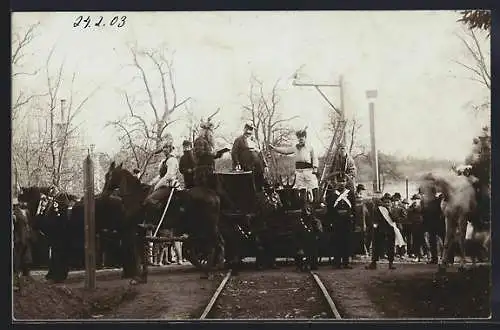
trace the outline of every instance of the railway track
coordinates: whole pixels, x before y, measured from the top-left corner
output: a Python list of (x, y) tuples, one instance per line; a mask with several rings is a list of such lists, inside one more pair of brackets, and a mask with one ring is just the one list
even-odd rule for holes
[[(327, 289), (316, 272), (311, 271), (308, 275), (310, 282), (314, 283), (313, 287), (317, 289), (321, 293), (322, 305), (326, 307), (327, 311), (325, 311), (326, 315), (323, 319), (342, 319), (342, 316), (330, 295)], [(227, 290), (227, 286), (230, 281), (232, 273), (230, 269), (225, 275), (218, 287), (210, 299), (199, 318), (200, 320), (215, 318), (216, 310), (220, 308), (220, 298), (223, 292)], [(297, 292), (297, 288), (290, 287), (280, 284), (281, 287), (277, 288), (267, 289), (278, 291), (287, 292), (286, 295), (290, 295), (289, 291)], [(237, 293), (244, 302), (252, 301), (252, 297), (245, 297), (244, 294)], [(320, 301), (311, 298), (307, 299), (307, 304), (320, 304)], [(266, 276), (264, 272), (262, 276)], [(247, 283), (247, 281), (243, 281), (243, 283)], [(248, 308), (252, 308), (251, 304)], [(265, 290), (260, 292), (266, 292)], [(218, 302), (219, 306), (216, 306)]]

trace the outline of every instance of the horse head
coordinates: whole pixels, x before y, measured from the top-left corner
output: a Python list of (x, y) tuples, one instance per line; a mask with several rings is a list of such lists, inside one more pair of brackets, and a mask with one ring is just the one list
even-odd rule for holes
[(454, 173), (429, 173), (423, 176), (421, 187), (423, 194), (423, 199), (424, 203), (438, 199), (445, 202), (442, 206), (446, 205), (447, 207), (452, 209), (459, 208), (466, 213), (471, 211), (475, 206), (475, 191), (472, 182), (469, 177), (463, 176), (459, 176)]
[(129, 195), (135, 192), (134, 188), (135, 189), (139, 189), (142, 193), (143, 187), (139, 179), (130, 172), (127, 169), (123, 168), (123, 163), (120, 163), (117, 167), (114, 160), (110, 165), (106, 174), (105, 175), (105, 182), (101, 194), (104, 196), (109, 196), (118, 189), (121, 197)]

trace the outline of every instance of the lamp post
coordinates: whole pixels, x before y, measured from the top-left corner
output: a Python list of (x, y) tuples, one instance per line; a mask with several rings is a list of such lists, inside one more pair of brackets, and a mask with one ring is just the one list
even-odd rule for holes
[(377, 90), (366, 90), (366, 96), (369, 102), (370, 129), (371, 145), (371, 151), (373, 175), (373, 188), (374, 192), (380, 192), (381, 188), (380, 184), (379, 169), (378, 158), (378, 154), (376, 146), (375, 127), (375, 116), (374, 103), (377, 96)]

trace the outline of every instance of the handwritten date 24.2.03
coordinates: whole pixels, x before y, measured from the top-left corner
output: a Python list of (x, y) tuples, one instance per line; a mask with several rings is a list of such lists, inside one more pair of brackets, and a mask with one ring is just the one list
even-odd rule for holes
[(76, 27), (86, 28), (97, 27), (112, 26), (120, 28), (126, 25), (127, 20), (127, 16), (114, 16), (111, 18), (106, 19), (102, 16), (93, 17), (89, 16), (78, 16), (73, 23), (73, 27), (78, 28)]

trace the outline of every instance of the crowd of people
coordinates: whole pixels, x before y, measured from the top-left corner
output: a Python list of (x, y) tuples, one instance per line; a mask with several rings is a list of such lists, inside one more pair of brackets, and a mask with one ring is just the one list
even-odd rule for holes
[[(372, 262), (366, 268), (375, 269), (379, 259), (387, 257), (391, 269), (395, 268), (393, 262), (395, 257), (410, 258), (420, 261), (427, 255), (429, 263), (438, 263), (438, 242), (444, 240), (444, 221), (439, 210), (439, 198), (436, 193), (434, 205), (423, 206), (422, 192), (413, 195), (410, 201), (403, 199), (399, 192), (392, 195), (385, 193), (369, 211), (364, 194), (366, 190), (362, 184), (356, 185), (357, 170), (354, 161), (347, 151), (346, 146), (340, 143), (325, 180), (334, 182), (324, 197), (319, 195), (318, 156), (314, 149), (307, 141), (307, 133), (304, 129), (296, 131), (297, 144), (289, 146), (280, 146), (268, 145), (271, 151), (295, 157), (295, 186), (305, 201), (318, 207), (324, 202), (329, 210), (328, 217), (335, 217), (335, 251), (334, 266), (349, 268), (349, 261), (362, 255), (371, 255)], [(250, 122), (244, 125), (242, 135), (236, 138), (231, 149), (226, 148), (215, 152), (212, 123), (206, 122), (201, 124), (198, 137), (193, 142), (186, 140), (182, 142), (183, 154), (179, 160), (173, 155), (174, 147), (171, 140), (162, 147), (165, 157), (159, 166), (158, 175), (150, 183), (154, 188), (154, 192), (148, 197), (149, 201), (156, 202), (160, 205), (168, 199), (169, 190), (160, 188), (175, 186), (180, 172), (186, 189), (198, 185), (218, 189), (214, 179), (215, 161), (230, 150), (233, 171), (252, 171), (256, 190), (263, 191), (269, 166), (255, 139), (255, 128)], [(175, 253), (178, 265), (183, 262), (181, 243), (176, 243), (154, 248), (156, 257), (151, 259), (153, 264), (170, 263)], [(160, 235), (172, 235), (171, 232), (160, 231)], [(139, 176), (140, 171), (134, 173)]]
[[(438, 247), (444, 243), (445, 228), (444, 219), (440, 210), (440, 195), (434, 191), (432, 198), (428, 199), (428, 205), (424, 205), (423, 193), (420, 191), (413, 195), (410, 200), (403, 199), (400, 193), (396, 192), (392, 196), (388, 193), (384, 193), (380, 200), (380, 205), (375, 205), (370, 221), (367, 217), (361, 217), (360, 221), (364, 221), (359, 230), (362, 248), (357, 247), (354, 251), (354, 256), (364, 254), (371, 257), (371, 262), (366, 268), (375, 269), (380, 258), (387, 258), (391, 269), (395, 268), (393, 263), (396, 258), (411, 260), (418, 262), (426, 260), (430, 264), (438, 264)], [(365, 208), (363, 192), (365, 190), (363, 185), (358, 185), (356, 196), (360, 213)]]

